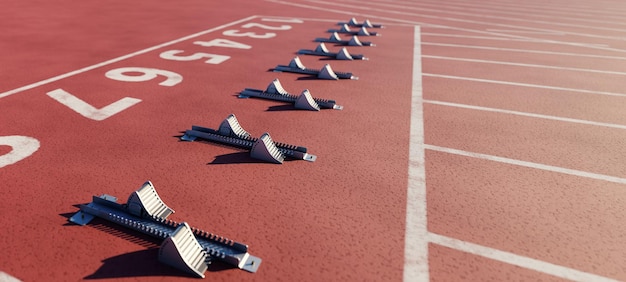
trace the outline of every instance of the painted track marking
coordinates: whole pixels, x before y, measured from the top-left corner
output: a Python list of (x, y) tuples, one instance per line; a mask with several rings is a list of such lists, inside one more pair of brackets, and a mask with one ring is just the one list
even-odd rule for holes
[[(413, 16), (438, 20), (444, 20), (452, 22), (457, 22), (465, 24), (478, 24), (487, 25), (491, 27), (498, 27), (518, 29), (524, 29), (530, 31), (535, 31), (547, 33), (559, 33), (563, 31), (551, 29), (537, 28), (519, 25), (501, 24), (492, 22), (469, 20), (452, 17), (446, 17), (416, 13), (400, 11), (383, 10), (379, 8), (375, 8), (345, 4), (336, 3), (317, 0), (304, 0), (307, 1), (322, 4), (328, 4), (328, 5), (366, 10), (374, 10), (376, 11), (400, 15)], [(620, 40), (626, 40), (622, 37), (606, 36), (595, 34), (568, 32), (562, 32), (565, 34), (583, 37), (603, 39)]]
[(2, 271), (0, 271), (0, 282), (19, 282), (22, 281)]
[(8, 91), (0, 93), (0, 98), (2, 98), (28, 90), (50, 83), (76, 75), (127, 59), (139, 55), (143, 54), (168, 46), (194, 38), (240, 23), (248, 21), (257, 17), (258, 16), (251, 16), (246, 18), (235, 21), (206, 30), (183, 37), (138, 51), (96, 64), (60, 75), (47, 79), (24, 86)]
[(457, 76), (439, 74), (423, 73), (423, 76), (451, 79), (470, 81), (486, 83), (506, 85), (515, 86), (544, 89), (562, 91), (576, 92), (589, 94), (600, 95), (615, 96), (622, 97), (626, 97), (626, 93), (621, 93), (602, 91), (597, 91), (581, 89), (569, 88), (553, 86), (549, 86), (536, 84), (522, 83), (506, 81), (476, 78)]
[(48, 96), (71, 109), (84, 117), (97, 121), (102, 121), (142, 101), (139, 99), (129, 97), (125, 97), (113, 103), (99, 109), (94, 107), (75, 96), (61, 89), (56, 89), (45, 94)]
[(429, 281), (427, 226), (426, 186), (424, 140), (423, 103), (422, 89), (421, 46), (421, 42), (420, 27), (415, 25), (414, 34), (413, 67), (412, 74), (412, 94), (411, 103), (408, 180), (405, 235), (404, 276), (404, 281)]
[(552, 275), (557, 277), (574, 281), (618, 282), (616, 280), (593, 274), (570, 268), (535, 259), (508, 252), (495, 249), (465, 241), (460, 240), (437, 234), (432, 232), (427, 235), (430, 242), (436, 244), (457, 250), (517, 266)]
[(596, 73), (616, 75), (626, 75), (626, 72), (610, 71), (591, 69), (555, 66), (534, 64), (517, 63), (513, 62), (501, 61), (490, 60), (474, 59), (454, 57), (426, 55), (425, 55), (424, 54), (423, 58), (446, 60), (477, 63), (492, 64), (511, 66), (536, 68), (549, 69), (560, 70), (582, 72)]
[[(551, 274), (555, 273), (559, 277), (568, 277), (575, 280), (584, 280), (590, 277), (605, 281), (612, 281), (603, 277), (537, 260), (484, 247), (480, 249), (487, 252), (473, 252), (472, 249), (462, 248), (472, 243), (457, 240), (463, 246), (457, 247), (462, 251), (470, 252), (477, 255), (486, 256), (490, 253), (496, 252), (500, 254), (492, 259), (496, 259), (500, 258), (503, 262), (525, 267), (541, 272)], [(483, 34), (497, 35), (506, 38), (536, 42), (568, 45), (582, 47), (599, 50), (608, 50), (620, 52), (625, 52), (620, 49), (607, 48), (593, 44), (593, 45), (582, 43), (540, 39), (506, 34), (501, 34), (476, 30), (438, 25), (427, 24), (426, 27), (442, 27), (451, 30), (471, 32)], [(515, 164), (565, 173), (595, 178), (599, 177), (604, 180), (615, 180), (626, 181), (618, 178), (562, 168), (514, 160), (492, 156), (492, 159), (500, 161), (509, 161)], [(510, 83), (519, 86), (548, 88), (558, 90), (575, 91), (594, 94), (601, 94), (617, 96), (623, 96), (625, 94), (577, 89), (572, 89), (539, 85), (507, 82), (499, 82), (505, 84)], [(308, 5), (293, 3), (288, 3), (276, 0), (266, 0), (266, 1), (299, 7), (317, 10), (323, 10), (325, 8)], [(410, 146), (414, 146), (413, 132), (415, 104), (412, 104), (411, 125), (411, 142)], [(358, 16), (373, 17), (381, 19), (383, 17), (333, 10), (328, 11), (343, 14), (350, 14), (354, 16)], [(439, 243), (444, 244), (445, 242), (430, 238), (429, 241), (436, 244)], [(397, 22), (410, 23), (411, 21), (383, 18)], [(486, 157), (487, 155), (470, 155), (470, 157)], [(438, 148), (425, 145), (425, 149), (434, 148)], [(407, 269), (405, 267), (405, 280), (408, 281), (406, 274)], [(496, 81), (491, 81), (485, 80), (482, 82), (490, 82), (499, 83)], [(416, 22), (412, 22), (417, 25), (422, 23)], [(444, 76), (448, 78), (454, 78), (451, 76)], [(529, 260), (533, 263), (526, 264)], [(540, 265), (537, 268), (533, 264)], [(413, 161), (412, 156), (409, 161)]]
[[(477, 17), (483, 19), (493, 19), (509, 21), (516, 21), (525, 23), (544, 24), (552, 26), (559, 26), (581, 28), (610, 31), (626, 32), (626, 29), (608, 28), (577, 24), (571, 24), (555, 22), (553, 17), (551, 21), (531, 20), (523, 19), (507, 16), (498, 16), (485, 14), (469, 13), (465, 10), (461, 11), (452, 11), (448, 9), (443, 11), (435, 8), (427, 8), (415, 6), (401, 5), (395, 5), (371, 2), (368, 4), (383, 6), (405, 10), (412, 10), (417, 11), (446, 13), (452, 15), (472, 17)], [(527, 31), (519, 30), (507, 30), (487, 29), (488, 31), (503, 32), (511, 32), (532, 33), (550, 35), (564, 35), (564, 32)], [(356, 1), (343, 1), (346, 2), (358, 2)], [(413, 3), (419, 5), (423, 3)]]
[[(550, 40), (502, 33), (490, 32), (488, 31), (437, 24), (432, 24), (425, 22), (410, 21), (391, 17), (383, 17), (378, 15), (366, 14), (354, 12), (349, 12), (329, 9), (329, 8), (295, 3), (277, 0), (264, 0), (266, 1), (286, 5), (316, 10), (320, 10), (330, 12), (371, 18), (375, 18), (387, 20), (394, 22), (409, 23), (407, 24), (419, 25), (423, 27), (444, 28), (451, 30), (493, 35), (511, 38), (524, 39), (539, 42), (563, 45), (570, 46), (583, 47), (600, 50), (620, 52), (626, 52), (626, 50), (607, 47), (603, 45), (578, 43), (576, 42), (570, 42), (555, 40)], [(351, 8), (364, 9), (363, 7), (348, 6)], [(377, 9), (378, 12), (385, 11), (381, 9)], [(333, 7), (337, 5), (337, 3), (333, 3)]]
[(463, 104), (440, 101), (432, 100), (423, 100), (423, 103), (467, 109), (490, 112), (513, 115), (535, 118), (580, 124), (596, 126), (626, 130), (626, 125), (597, 122), (593, 121), (570, 118), (546, 115), (502, 109), (478, 106)]
[(600, 174), (554, 166), (531, 162), (508, 158), (485, 154), (466, 151), (450, 148), (426, 144), (424, 145), (425, 149), (446, 153), (491, 161), (508, 164), (531, 168), (554, 172), (580, 177), (582, 177), (610, 182), (620, 184), (626, 184), (626, 179), (618, 177)]
[(40, 146), (40, 142), (36, 139), (31, 137), (15, 135), (10, 136), (0, 136), (0, 146), (7, 146), (11, 147), (11, 151), (3, 155), (0, 155), (0, 168), (10, 165), (14, 164), (26, 158), (34, 153), (38, 150)]
[(582, 57), (603, 59), (616, 60), (626, 60), (626, 57), (615, 56), (599, 55), (579, 53), (558, 52), (538, 50), (525, 49), (507, 48), (484, 46), (468, 45), (458, 44), (438, 43), (434, 42), (422, 42), (422, 45), (437, 46), (445, 47), (462, 48), (470, 49), (487, 50), (497, 51), (512, 52), (522, 53), (537, 54), (542, 54), (560, 56), (567, 56)]

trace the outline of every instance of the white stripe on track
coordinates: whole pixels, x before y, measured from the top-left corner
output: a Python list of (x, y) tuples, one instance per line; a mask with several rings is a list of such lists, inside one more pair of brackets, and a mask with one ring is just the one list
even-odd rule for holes
[(491, 259), (513, 265), (552, 275), (557, 277), (574, 281), (614, 282), (619, 281), (613, 279), (582, 271), (562, 266), (520, 255), (495, 249), (480, 245), (468, 242), (433, 233), (428, 233), (429, 242), (439, 245)]
[(535, 84), (522, 83), (506, 81), (483, 79), (457, 76), (427, 73), (423, 73), (423, 76), (440, 78), (461, 80), (479, 82), (514, 86), (545, 89), (561, 91), (576, 92), (588, 94), (599, 95), (615, 96), (622, 97), (626, 97), (626, 93), (621, 93), (602, 91), (597, 91), (582, 89), (568, 88), (562, 87), (541, 85)]
[(585, 120), (553, 116), (532, 113), (516, 111), (485, 107), (454, 103), (440, 101), (430, 100), (423, 100), (423, 103), (445, 106), (468, 109), (475, 110), (513, 115), (544, 119), (565, 122), (604, 127), (617, 129), (626, 130), (626, 125), (607, 123)]
[(2, 271), (0, 271), (0, 282), (20, 282), (22, 281)]
[(597, 55), (593, 54), (576, 53), (566, 52), (559, 52), (538, 50), (526, 49), (507, 48), (484, 46), (469, 45), (459, 44), (439, 43), (433, 42), (422, 42), (422, 45), (437, 46), (446, 47), (461, 48), (472, 49), (487, 50), (509, 52), (514, 52), (536, 54), (540, 54), (560, 56), (568, 56), (581, 57), (601, 59), (616, 60), (626, 60), (626, 57), (618, 56)]
[(620, 184), (626, 184), (626, 179), (618, 177), (600, 174), (577, 170), (554, 166), (531, 162), (484, 154), (437, 146), (425, 144), (424, 148), (429, 150), (462, 156), (470, 157), (480, 159), (519, 166), (536, 169), (560, 173), (574, 176), (587, 178), (610, 182)]
[(410, 125), (407, 201), (406, 213), (404, 266), (403, 279), (405, 282), (412, 281), (429, 282), (427, 227), (426, 188), (424, 141), (423, 102), (422, 90), (421, 43), (420, 26), (415, 26), (414, 35), (414, 39), (412, 81), (412, 91)]
[(222, 29), (229, 26), (248, 21), (257, 17), (258, 16), (251, 16), (246, 18), (235, 21), (213, 28), (190, 35), (164, 43), (138, 51), (125, 55), (103, 62), (96, 64), (60, 75), (21, 87), (8, 91), (0, 93), (0, 98), (2, 98), (41, 86), (50, 83), (76, 75), (114, 63), (139, 55), (146, 53), (171, 45)]
[(468, 62), (476, 63), (493, 64), (511, 66), (523, 67), (538, 68), (560, 70), (582, 72), (596, 73), (614, 75), (626, 75), (626, 72), (612, 71), (601, 70), (580, 68), (566, 67), (547, 65), (531, 64), (511, 62), (489, 60), (475, 59), (454, 57), (442, 56), (424, 55), (423, 58), (446, 60)]

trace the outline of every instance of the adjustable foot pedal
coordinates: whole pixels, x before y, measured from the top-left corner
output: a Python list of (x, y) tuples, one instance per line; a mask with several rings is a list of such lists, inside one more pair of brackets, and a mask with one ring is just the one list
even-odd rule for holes
[(246, 98), (253, 97), (285, 102), (293, 103), (295, 108), (300, 109), (319, 111), (321, 108), (328, 109), (335, 109), (339, 110), (343, 109), (343, 106), (337, 105), (334, 100), (318, 99), (320, 98), (313, 98), (308, 90), (304, 90), (299, 96), (293, 95), (284, 90), (278, 79), (274, 79), (269, 85), (265, 91), (257, 89), (246, 88), (239, 94), (238, 98)]
[(376, 32), (372, 32), (368, 31), (366, 27), (360, 27), (359, 31), (354, 31), (350, 29), (350, 28), (347, 24), (343, 24), (341, 28), (342, 29), (329, 29), (328, 32), (335, 33), (345, 34), (349, 35), (368, 36), (378, 36), (380, 35)]
[(163, 263), (196, 276), (203, 278), (205, 277), (204, 272), (208, 269), (208, 265), (205, 262), (208, 256), (194, 236), (189, 225), (187, 223), (183, 222), (173, 233), (162, 242), (159, 251), (159, 261)]
[(341, 22), (338, 23), (338, 25), (347, 25), (353, 27), (357, 27), (376, 28), (384, 28), (384, 26), (380, 24), (373, 24), (367, 19), (362, 23), (358, 23), (356, 19), (353, 16), (347, 23)]
[(342, 79), (353, 79), (355, 80), (359, 78), (352, 75), (354, 74), (347, 72), (334, 72), (328, 63), (323, 68), (319, 70), (315, 69), (310, 69), (305, 67), (297, 56), (290, 61), (289, 65), (278, 65), (273, 71), (283, 72), (302, 73), (300, 74), (314, 75), (321, 79), (335, 80)]
[(329, 51), (322, 41), (316, 48), (315, 50), (302, 49), (297, 52), (298, 54), (311, 55), (323, 56), (340, 60), (368, 60), (363, 55), (359, 54), (350, 54), (344, 46), (339, 52), (335, 53)]
[[(260, 138), (253, 138), (240, 126), (234, 114), (231, 114), (220, 126), (219, 130), (202, 127), (193, 125), (191, 130), (187, 130), (181, 140), (186, 141), (191, 141), (199, 139), (222, 144), (251, 151), (251, 157), (257, 159), (273, 163), (282, 163), (285, 158), (304, 160), (312, 162), (316, 160), (316, 156), (307, 153), (307, 148), (299, 146), (291, 145), (272, 141), (268, 133), (264, 133)], [(246, 132), (242, 135), (241, 131)], [(236, 134), (238, 130), (240, 134)]]
[(331, 34), (331, 35), (328, 39), (326, 38), (317, 38), (313, 41), (317, 42), (321, 42), (332, 43), (339, 45), (352, 46), (374, 46), (376, 45), (371, 42), (360, 41), (358, 37), (355, 35), (349, 40), (342, 40), (336, 32), (335, 32)]
[(80, 211), (71, 217), (68, 221), (81, 225), (88, 224), (93, 218), (98, 217), (148, 235), (155, 238), (163, 240), (159, 251), (158, 260), (164, 263), (198, 277), (203, 277), (209, 263), (214, 260), (218, 260), (250, 272), (256, 272), (262, 260), (248, 253), (248, 246), (198, 229), (192, 228), (186, 223), (178, 223), (167, 218), (173, 211), (162, 202), (151, 182), (148, 181), (138, 190), (131, 194), (126, 204), (118, 204), (116, 198), (110, 195), (94, 196), (91, 203), (80, 206)]

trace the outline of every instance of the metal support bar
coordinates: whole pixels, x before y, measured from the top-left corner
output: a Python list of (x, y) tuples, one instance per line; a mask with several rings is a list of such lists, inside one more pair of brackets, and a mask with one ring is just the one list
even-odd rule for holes
[[(80, 225), (85, 225), (95, 217), (101, 218), (158, 239), (165, 240), (173, 236), (176, 237), (178, 228), (185, 223), (180, 223), (157, 216), (151, 216), (146, 213), (136, 214), (128, 209), (128, 204), (120, 204), (116, 202), (117, 198), (107, 195), (93, 197), (91, 203), (80, 206), (80, 211), (70, 218), (69, 221)], [(261, 259), (248, 253), (248, 246), (223, 237), (194, 228), (190, 228), (202, 253), (181, 253), (171, 260), (179, 262), (167, 263), (182, 270), (200, 276), (207, 269), (196, 261), (198, 257), (202, 257), (206, 265), (213, 260), (219, 260), (250, 272), (256, 272), (261, 263)], [(192, 242), (185, 242), (178, 238), (178, 244), (196, 244)], [(188, 264), (180, 264), (181, 259), (187, 260)], [(168, 249), (167, 254), (176, 249)], [(189, 247), (180, 249), (186, 252)], [(169, 258), (158, 258), (163, 261)]]

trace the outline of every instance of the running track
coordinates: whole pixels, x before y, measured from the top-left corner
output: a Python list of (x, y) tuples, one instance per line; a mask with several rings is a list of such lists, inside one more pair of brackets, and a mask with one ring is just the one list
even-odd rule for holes
[[(207, 278), (219, 281), (621, 281), (626, 280), (626, 191), (626, 119), (624, 113), (626, 5), (616, 1), (528, 1), (370, 1), (269, 1), (233, 1), (218, 6), (201, 1), (156, 5), (151, 1), (80, 1), (13, 1), (0, 10), (0, 62), (0, 175), (3, 223), (1, 271), (24, 281), (97, 279), (180, 280), (190, 279), (156, 262), (156, 242), (100, 221), (83, 228), (66, 224), (67, 217), (94, 195), (113, 194), (122, 200), (150, 178), (166, 203), (177, 211), (172, 217), (250, 245), (250, 252), (264, 260), (257, 274), (232, 269), (208, 271)], [(315, 47), (312, 38), (329, 36), (325, 31), (352, 17), (385, 24), (381, 37), (360, 39), (377, 43), (376, 47), (349, 48), (350, 52), (366, 54), (368, 61), (336, 62), (303, 55), (304, 64), (314, 68), (330, 62), (334, 70), (355, 72), (359, 81), (318, 81), (291, 74), (267, 72), (277, 64), (286, 64), (298, 49)], [(268, 130), (275, 140), (306, 146), (320, 159), (313, 163), (293, 161), (279, 166), (259, 163), (232, 149), (200, 143), (180, 143), (175, 137), (193, 124), (215, 127), (230, 113), (235, 113), (244, 127), (256, 136)], [(263, 88), (276, 76), (291, 93), (308, 87), (315, 97), (334, 99), (346, 107), (343, 111), (299, 112), (269, 101), (235, 99), (236, 93), (246, 87)], [(165, 60), (160, 54), (166, 51), (209, 52), (194, 42), (228, 38), (251, 48), (210, 48), (221, 62)], [(175, 72), (173, 86), (158, 85), (165, 77), (132, 83), (106, 73), (126, 67), (153, 68)], [(231, 36), (252, 23), (287, 27), (272, 31), (249, 25), (255, 34), (275, 34), (267, 39)]]

